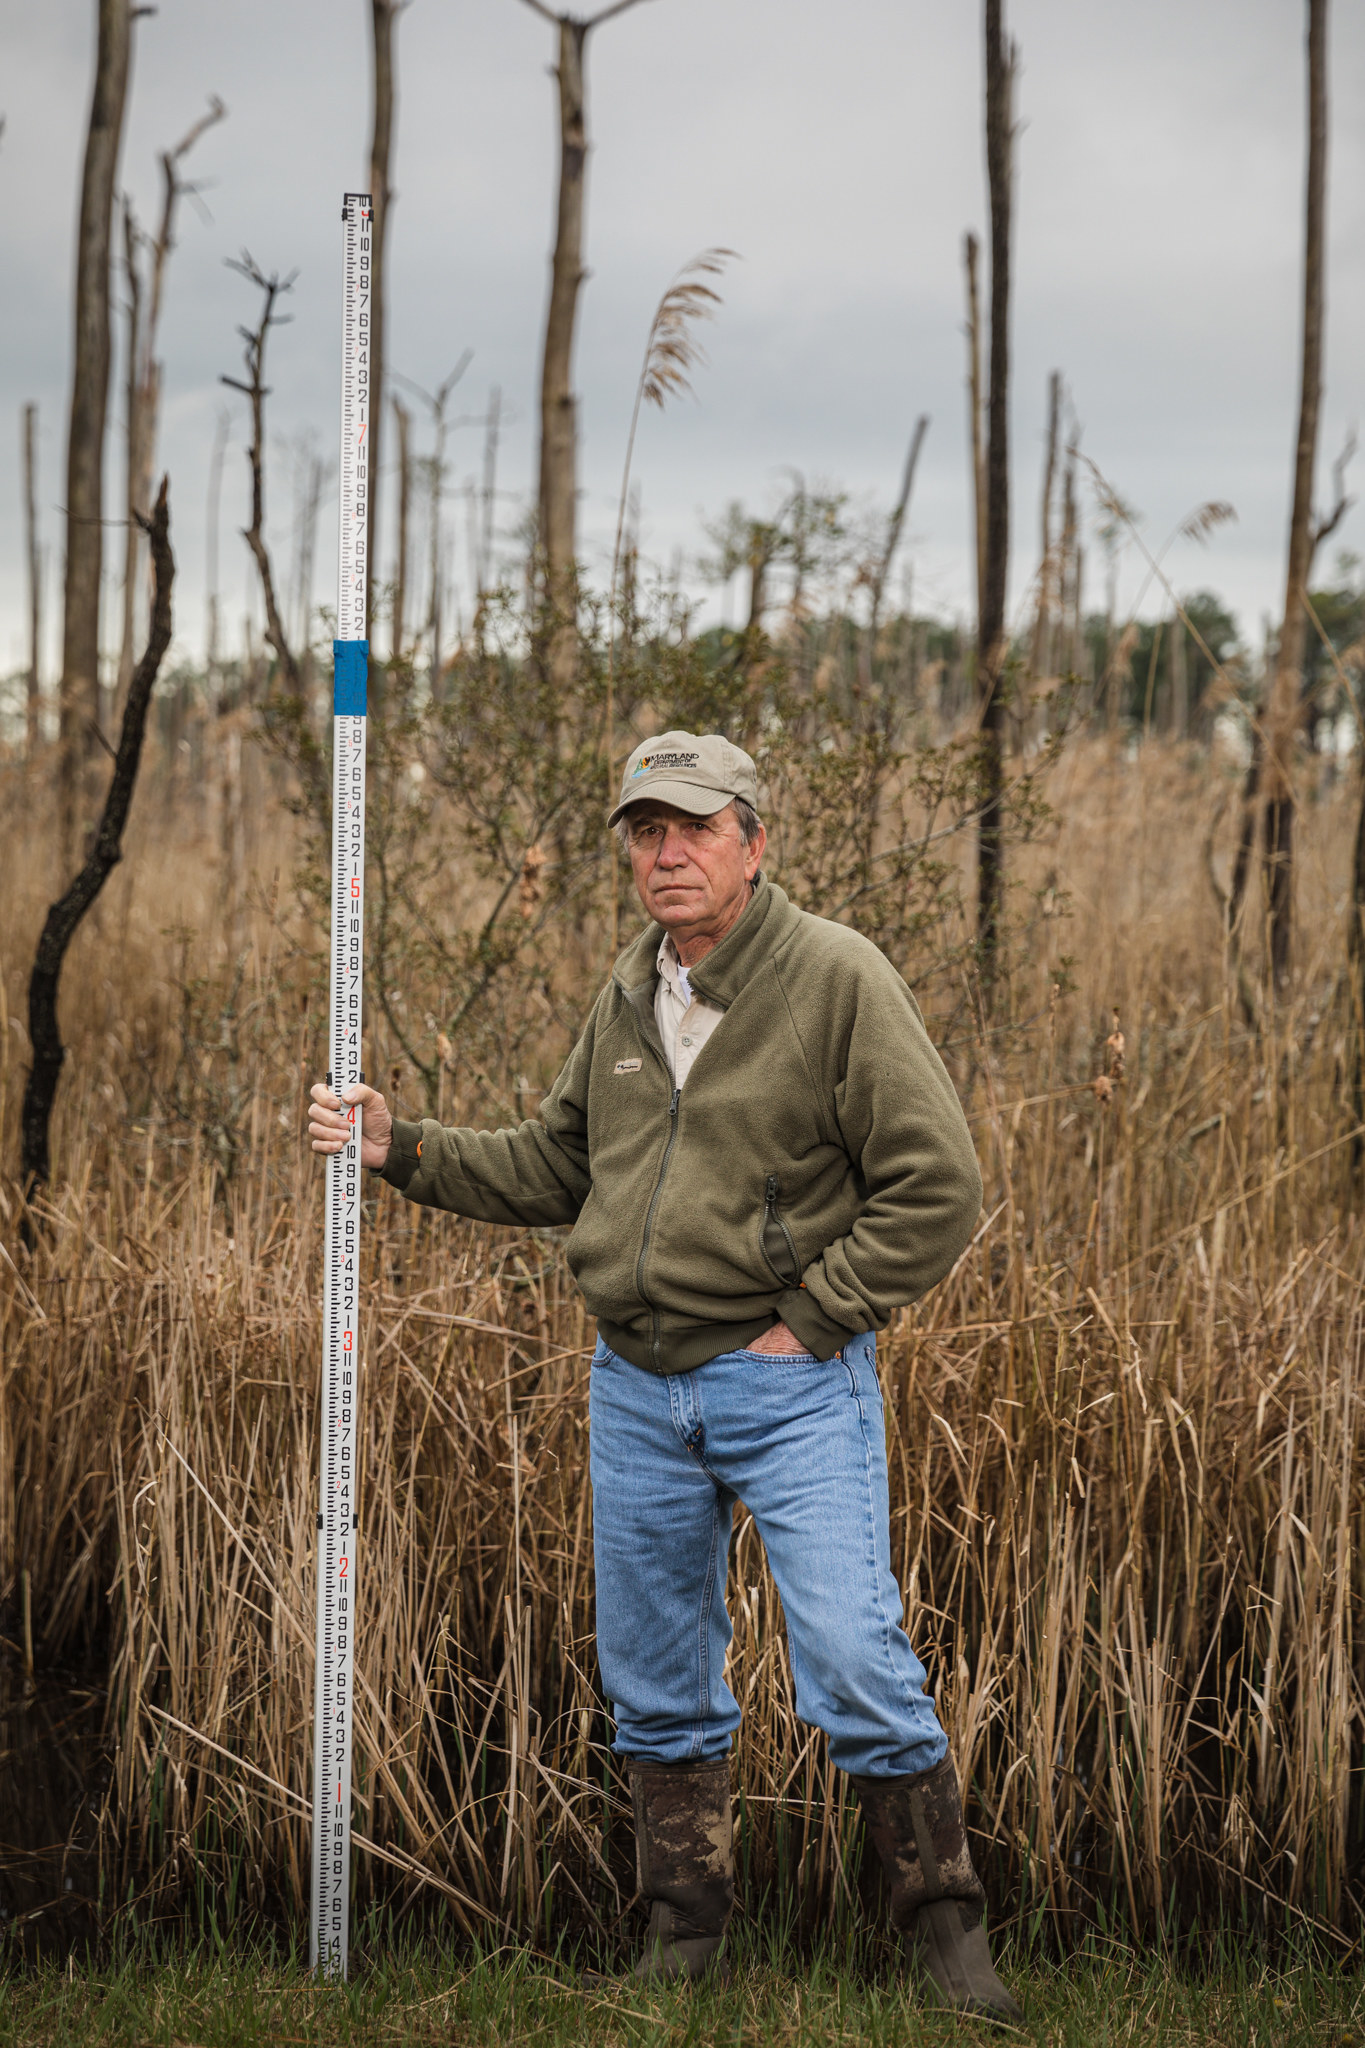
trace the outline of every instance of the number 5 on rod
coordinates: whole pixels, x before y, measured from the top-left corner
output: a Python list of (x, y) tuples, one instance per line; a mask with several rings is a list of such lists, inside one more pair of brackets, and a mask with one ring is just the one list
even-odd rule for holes
[[(313, 1777), (313, 1844), (310, 1961), (322, 1979), (343, 1980), (348, 1968), (356, 1594), (356, 1458), (359, 1346), (360, 1135), (358, 1113), (352, 1110), (352, 1130), (344, 1148), (327, 1159), (325, 1232)], [(339, 522), (338, 636), (334, 643), (333, 803), (329, 1085), (336, 1092), (361, 1080), (367, 643), (369, 355), (371, 299), (372, 208), (370, 195), (346, 194), (343, 210), (344, 256)]]

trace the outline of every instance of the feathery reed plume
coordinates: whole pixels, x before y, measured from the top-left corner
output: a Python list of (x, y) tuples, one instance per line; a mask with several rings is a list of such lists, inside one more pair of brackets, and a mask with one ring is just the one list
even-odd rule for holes
[(1237, 515), (1231, 504), (1225, 501), (1212, 500), (1201, 504), (1178, 525), (1177, 532), (1179, 537), (1205, 544), (1210, 533), (1222, 524), (1236, 521)]
[(704, 279), (722, 276), (727, 262), (736, 259), (736, 252), (717, 246), (701, 253), (678, 272), (655, 309), (636, 391), (626, 451), (614, 548), (611, 595), (614, 606), (622, 536), (634, 449), (641, 406), (645, 401), (663, 409), (668, 398), (693, 391), (689, 374), (708, 360), (696, 330), (698, 322), (712, 318), (723, 299)]
[(701, 253), (678, 272), (658, 304), (651, 324), (634, 402), (624, 464), (614, 550), (611, 597), (614, 605), (625, 512), (641, 404), (648, 401), (662, 410), (668, 398), (693, 391), (689, 374), (708, 360), (695, 328), (701, 320), (711, 319), (722, 302), (721, 295), (703, 280), (723, 275), (726, 263), (736, 259), (736, 251), (717, 246)]
[[(608, 613), (608, 672), (604, 738), (608, 804), (614, 801), (614, 752), (613, 748), (615, 651), (614, 619), (622, 540), (635, 442), (642, 403), (649, 402), (662, 410), (668, 398), (693, 391), (689, 374), (708, 360), (696, 330), (700, 321), (712, 319), (723, 299), (705, 280), (722, 276), (727, 262), (738, 259), (735, 251), (715, 246), (695, 257), (676, 274), (655, 310), (638, 379), (626, 449), (615, 536)], [(614, 954), (617, 937), (617, 903), (612, 891), (611, 943)]]

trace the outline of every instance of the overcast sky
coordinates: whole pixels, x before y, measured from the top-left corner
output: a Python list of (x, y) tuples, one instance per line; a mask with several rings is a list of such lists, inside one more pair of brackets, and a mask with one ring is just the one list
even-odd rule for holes
[[(637, 460), (645, 551), (661, 561), (703, 549), (702, 523), (734, 499), (771, 509), (791, 468), (846, 488), (859, 504), (890, 502), (916, 414), (932, 417), (908, 529), (916, 604), (949, 615), (967, 608), (961, 238), (985, 219), (979, 6), (901, 0), (647, 0), (590, 39), (588, 264), (578, 337), (583, 555), (605, 581), (631, 398), (652, 309), (674, 270), (708, 244), (738, 250), (692, 401), (643, 420)], [(1006, 10), (1020, 49), (1013, 432), (1015, 601), (1035, 565), (1047, 372), (1064, 371), (1090, 453), (1141, 515), (1154, 545), (1199, 501), (1230, 500), (1239, 522), (1170, 555), (1176, 583), (1224, 592), (1253, 640), (1279, 603), (1297, 393), (1305, 7), (1292, 0), (1012, 0)], [(162, 0), (138, 28), (120, 176), (146, 222), (156, 214), (159, 150), (178, 138), (214, 92), (230, 110), (191, 158), (206, 211), (184, 206), (163, 325), (166, 396), (160, 457), (171, 478), (179, 650), (202, 651), (208, 459), (220, 408), (233, 411), (223, 504), (222, 602), (234, 638), (248, 597), (243, 404), (217, 382), (241, 364), (235, 329), (256, 301), (224, 261), (246, 247), (265, 269), (298, 270), (290, 324), (270, 341), (271, 533), (287, 568), (292, 507), (289, 448), (309, 433), (330, 460), (336, 436), (341, 192), (367, 182), (370, 9), (360, 0)], [(550, 27), (519, 0), (413, 0), (397, 27), (399, 95), (390, 260), (390, 365), (430, 388), (471, 348), (462, 410), (477, 414), (495, 382), (512, 414), (502, 450), (500, 522), (510, 534), (533, 486), (538, 368), (557, 163)], [(75, 220), (94, 51), (94, 0), (0, 0), (5, 377), (11, 417), (0, 425), (0, 670), (20, 664), (24, 646), (18, 413), (38, 401), (48, 619), (58, 612)], [(1365, 8), (1334, 7), (1328, 321), (1320, 483), (1365, 396)], [(113, 392), (107, 504), (117, 509), (123, 406)], [(319, 538), (317, 601), (334, 598), (333, 519)], [(454, 440), (456, 486), (479, 464), (480, 433), (465, 427)], [(1365, 551), (1365, 513), (1354, 511), (1333, 543)], [(454, 572), (468, 597), (463, 527)]]

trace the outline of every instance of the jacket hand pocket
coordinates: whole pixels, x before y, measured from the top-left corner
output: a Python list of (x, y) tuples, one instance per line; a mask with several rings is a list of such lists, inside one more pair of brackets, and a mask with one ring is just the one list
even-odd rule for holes
[(760, 1241), (763, 1257), (775, 1276), (787, 1287), (800, 1286), (801, 1266), (792, 1234), (778, 1207), (779, 1187), (777, 1176), (770, 1173), (766, 1180), (764, 1209)]

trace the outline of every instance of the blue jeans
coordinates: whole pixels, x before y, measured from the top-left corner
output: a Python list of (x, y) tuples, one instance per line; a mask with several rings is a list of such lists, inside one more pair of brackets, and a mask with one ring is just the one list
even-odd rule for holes
[(762, 1536), (785, 1615), (798, 1716), (827, 1732), (833, 1761), (848, 1772), (886, 1777), (929, 1769), (946, 1754), (947, 1740), (924, 1688), (925, 1674), (901, 1625), (902, 1597), (891, 1569), (884, 1419), (872, 1334), (865, 1334), (828, 1360), (744, 1351), (722, 1355), (687, 1374), (662, 1377), (632, 1366), (598, 1340), (591, 1373), (590, 1410), (598, 1652), (604, 1687), (616, 1715), (615, 1753), (666, 1762), (725, 1755), (742, 1716), (723, 1674), (732, 1632), (724, 1597), (733, 1508), (742, 1499)]

